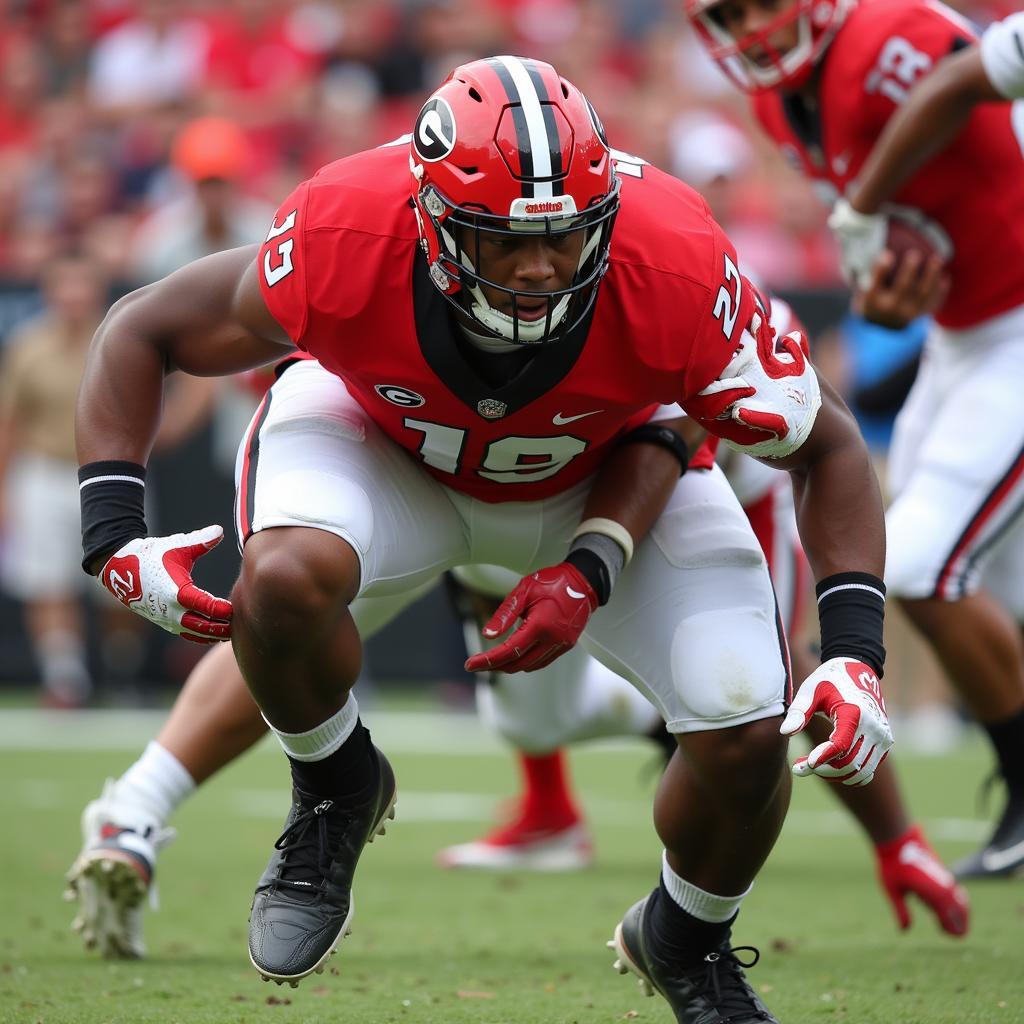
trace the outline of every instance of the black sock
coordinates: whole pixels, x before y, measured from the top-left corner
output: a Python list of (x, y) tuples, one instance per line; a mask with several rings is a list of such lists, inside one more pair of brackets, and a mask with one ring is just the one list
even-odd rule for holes
[(656, 947), (658, 958), (676, 966), (687, 968), (699, 965), (707, 954), (716, 950), (728, 940), (736, 914), (726, 922), (714, 923), (702, 920), (687, 912), (674, 901), (665, 886), (663, 880), (659, 880), (658, 887), (651, 896), (646, 915)]
[(376, 785), (378, 770), (376, 757), (373, 755), (369, 732), (357, 717), (353, 730), (339, 748), (325, 758), (315, 761), (302, 761), (289, 757), (293, 784), (305, 794), (325, 799), (339, 800), (360, 795)]
[(1012, 794), (1017, 795), (1024, 794), (1024, 708), (1021, 711), (1007, 719), (992, 723), (983, 723), (984, 728), (988, 734), (997, 755), (999, 770)]

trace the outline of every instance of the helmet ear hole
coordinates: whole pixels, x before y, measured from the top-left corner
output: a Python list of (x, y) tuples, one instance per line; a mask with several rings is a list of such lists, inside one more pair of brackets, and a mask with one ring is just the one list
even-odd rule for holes
[(479, 103), (483, 103), (483, 99), (479, 92), (478, 92), (476, 88), (471, 86), (468, 90), (468, 95), (474, 100)]

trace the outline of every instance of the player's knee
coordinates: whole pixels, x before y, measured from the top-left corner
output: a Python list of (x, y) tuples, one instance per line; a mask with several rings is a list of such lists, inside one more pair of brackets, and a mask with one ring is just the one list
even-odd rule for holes
[(679, 624), (672, 639), (671, 656), (674, 687), (689, 715), (695, 719), (728, 727), (730, 722), (782, 701), (785, 682), (785, 670), (777, 627), (768, 608), (712, 610), (690, 617)]
[(240, 575), (232, 594), (236, 619), (241, 619), (270, 645), (287, 644), (316, 633), (333, 621), (354, 596), (358, 583), (358, 561), (354, 552), (346, 543), (322, 531), (296, 529), (268, 531), (254, 536), (246, 546)]

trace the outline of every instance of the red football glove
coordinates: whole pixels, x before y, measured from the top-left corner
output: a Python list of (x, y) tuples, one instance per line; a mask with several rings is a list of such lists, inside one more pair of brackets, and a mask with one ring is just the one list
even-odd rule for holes
[(876, 846), (880, 881), (892, 905), (901, 929), (905, 930), (910, 927), (911, 919), (905, 898), (907, 894), (915, 895), (932, 910), (943, 930), (951, 935), (960, 937), (967, 933), (969, 924), (969, 902), (967, 894), (931, 848), (919, 827), (915, 825), (902, 837)]
[(223, 528), (215, 525), (186, 534), (179, 533), (168, 537), (148, 537), (135, 539), (122, 546), (104, 565), (98, 576), (98, 582), (118, 600), (136, 613), (184, 639), (201, 644), (212, 644), (230, 637), (231, 603), (197, 587), (192, 580), (191, 571), (197, 559), (217, 546), (223, 537)]
[(524, 577), (504, 600), (482, 631), (485, 639), (493, 639), (505, 633), (520, 618), (523, 623), (501, 645), (470, 657), (465, 664), (466, 669), (471, 672), (499, 670), (503, 672), (532, 671), (545, 667), (576, 643), (591, 614), (598, 606), (597, 596), (590, 584), (574, 565), (564, 562)]
[(792, 772), (800, 777), (812, 774), (840, 780), (846, 785), (866, 785), (894, 742), (887, 717), (877, 675), (871, 667), (852, 658), (836, 657), (824, 663), (804, 681), (780, 728), (782, 735), (791, 735), (804, 729), (814, 714), (822, 714), (832, 721), (833, 729), (828, 740), (794, 763)]

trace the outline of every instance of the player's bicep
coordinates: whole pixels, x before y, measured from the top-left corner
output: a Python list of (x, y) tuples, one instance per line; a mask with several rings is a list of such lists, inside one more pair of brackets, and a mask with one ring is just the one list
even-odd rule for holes
[(165, 278), (126, 297), (111, 312), (120, 334), (134, 335), (157, 346), (169, 370), (179, 369), (197, 376), (225, 375), (262, 364), (287, 354), (291, 347), (285, 334), (265, 309), (257, 286), (247, 283), (256, 253), (255, 245), (218, 253), (191, 263)]
[(737, 350), (717, 378), (684, 403), (684, 408), (699, 424), (737, 450), (763, 458), (778, 459), (792, 454), (808, 439), (821, 404), (821, 393), (817, 376), (810, 360), (806, 338), (800, 330), (778, 333), (771, 323), (764, 305), (758, 302), (748, 321), (740, 330)]

